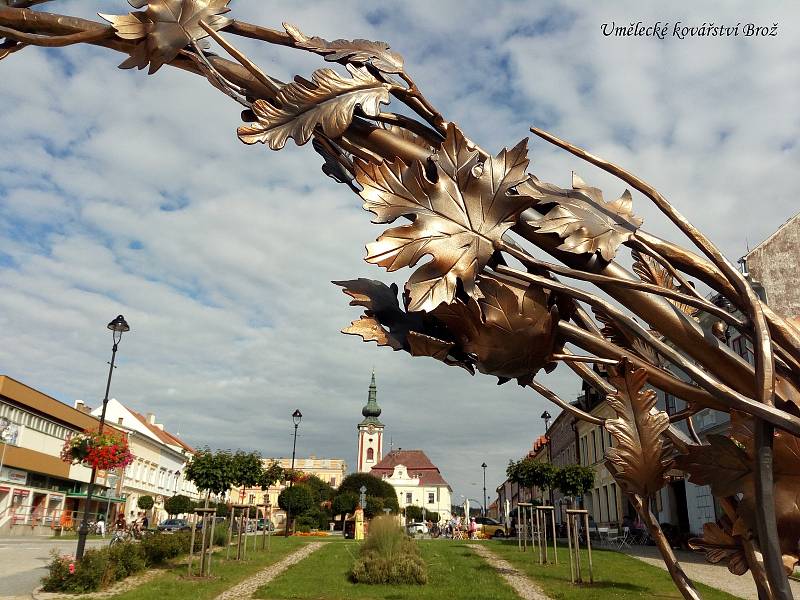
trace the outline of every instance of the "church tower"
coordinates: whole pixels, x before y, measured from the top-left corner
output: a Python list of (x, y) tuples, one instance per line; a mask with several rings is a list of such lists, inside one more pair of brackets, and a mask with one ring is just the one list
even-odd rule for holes
[(369, 472), (373, 466), (382, 459), (382, 438), (384, 426), (379, 419), (381, 411), (376, 398), (377, 394), (374, 369), (373, 371), (369, 391), (367, 404), (362, 409), (363, 420), (357, 425), (358, 436), (357, 472)]

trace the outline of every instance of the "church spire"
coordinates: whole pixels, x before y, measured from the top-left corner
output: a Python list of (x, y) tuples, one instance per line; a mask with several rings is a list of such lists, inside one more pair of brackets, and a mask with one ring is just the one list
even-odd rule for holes
[(369, 387), (368, 398), (367, 404), (362, 409), (362, 413), (364, 420), (360, 423), (363, 425), (371, 424), (376, 425), (382, 425), (378, 418), (382, 412), (381, 409), (377, 403), (377, 389), (375, 379), (375, 373), (373, 368), (371, 380)]

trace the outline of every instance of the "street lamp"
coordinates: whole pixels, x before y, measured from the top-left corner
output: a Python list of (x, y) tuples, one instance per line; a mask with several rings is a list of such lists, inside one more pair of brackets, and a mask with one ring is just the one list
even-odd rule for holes
[[(293, 488), (293, 482), (295, 475), (294, 471), (295, 459), (296, 445), (297, 431), (302, 418), (302, 414), (298, 408), (292, 413), (292, 417), (294, 426), (294, 434), (291, 467), (291, 478), (289, 482), (289, 488)], [(287, 516), (285, 530), (285, 537), (289, 537), (289, 529), (291, 513), (290, 503), (287, 503)]]
[(545, 421), (545, 435), (547, 435), (547, 432), (549, 428), (549, 422), (552, 417), (551, 416), (548, 411), (544, 411), (540, 417), (541, 418)]
[[(115, 358), (119, 343), (123, 333), (129, 331), (130, 327), (122, 315), (118, 315), (115, 319), (110, 322), (107, 327), (112, 333), (113, 344), (112, 349), (112, 354), (105, 393), (102, 406), (102, 410), (99, 425), (99, 433), (103, 433), (107, 405), (109, 398), (110, 385), (115, 362)], [(79, 530), (78, 542), (76, 550), (76, 560), (80, 561), (83, 557), (88, 531), (88, 524), (91, 499), (96, 478), (96, 469), (93, 466), (87, 490), (86, 502)]]
[(481, 466), (483, 469), (483, 488), (484, 506), (484, 510), (483, 517), (487, 516), (486, 513), (487, 508), (488, 500), (486, 493), (486, 471), (487, 465), (484, 461)]
[[(552, 463), (551, 449), (548, 436), (549, 424), (551, 418), (552, 418), (548, 411), (544, 411), (540, 417), (544, 420), (545, 424), (545, 443), (547, 451), (547, 461)], [(553, 504), (553, 491), (551, 486), (549, 490), (550, 496), (550, 501), (551, 507)]]

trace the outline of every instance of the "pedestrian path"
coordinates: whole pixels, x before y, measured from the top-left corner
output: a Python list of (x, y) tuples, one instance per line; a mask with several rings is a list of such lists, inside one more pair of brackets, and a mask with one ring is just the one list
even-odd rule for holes
[(301, 561), (328, 542), (323, 542), (317, 541), (307, 544), (278, 562), (269, 566), (247, 579), (217, 596), (214, 600), (246, 600), (252, 598), (252, 594), (258, 589), (279, 575), (291, 566)]
[[(758, 600), (758, 595), (756, 587), (749, 572), (742, 576), (738, 576), (731, 573), (724, 563), (714, 564), (706, 562), (703, 554), (677, 550), (675, 553), (688, 577), (692, 580), (726, 592), (743, 599), (750, 600)], [(642, 561), (666, 570), (666, 566), (657, 548), (649, 546), (636, 546), (625, 549), (625, 553)], [(800, 582), (790, 580), (790, 586), (795, 598), (800, 598)]]
[(499, 557), (484, 546), (479, 544), (469, 544), (468, 546), (496, 570), (501, 577), (512, 587), (522, 600), (550, 600), (538, 586), (525, 575), (514, 567), (507, 561)]

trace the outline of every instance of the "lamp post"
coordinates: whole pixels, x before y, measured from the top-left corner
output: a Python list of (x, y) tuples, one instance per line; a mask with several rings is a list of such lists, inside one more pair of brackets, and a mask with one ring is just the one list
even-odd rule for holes
[[(99, 426), (99, 433), (103, 433), (107, 405), (109, 398), (110, 385), (115, 362), (115, 358), (119, 343), (123, 333), (129, 331), (130, 327), (122, 315), (118, 315), (115, 319), (110, 322), (107, 327), (112, 333), (113, 344), (112, 349), (112, 354), (103, 403)], [(76, 552), (76, 560), (80, 561), (83, 557), (88, 531), (88, 524), (91, 499), (96, 478), (96, 468), (92, 467), (90, 479), (87, 490), (86, 502), (79, 530), (78, 541)]]
[[(292, 417), (294, 426), (294, 432), (292, 456), (291, 467), (291, 478), (289, 481), (289, 488), (293, 488), (293, 480), (295, 476), (294, 469), (295, 461), (296, 445), (297, 431), (302, 418), (302, 413), (297, 409), (292, 413)], [(285, 529), (285, 537), (289, 537), (289, 528), (291, 516), (291, 512), (290, 503), (287, 503), (287, 517)]]
[(483, 516), (486, 517), (487, 513), (486, 514), (487, 509), (488, 499), (486, 493), (486, 471), (487, 465), (484, 461), (481, 466), (483, 470), (483, 487), (484, 509)]
[[(544, 411), (540, 417), (544, 420), (545, 426), (545, 443), (547, 451), (547, 462), (552, 463), (551, 450), (550, 443), (548, 435), (549, 425), (550, 419), (552, 418), (548, 411)], [(549, 490), (550, 498), (550, 505), (553, 506), (553, 491), (551, 486)]]

